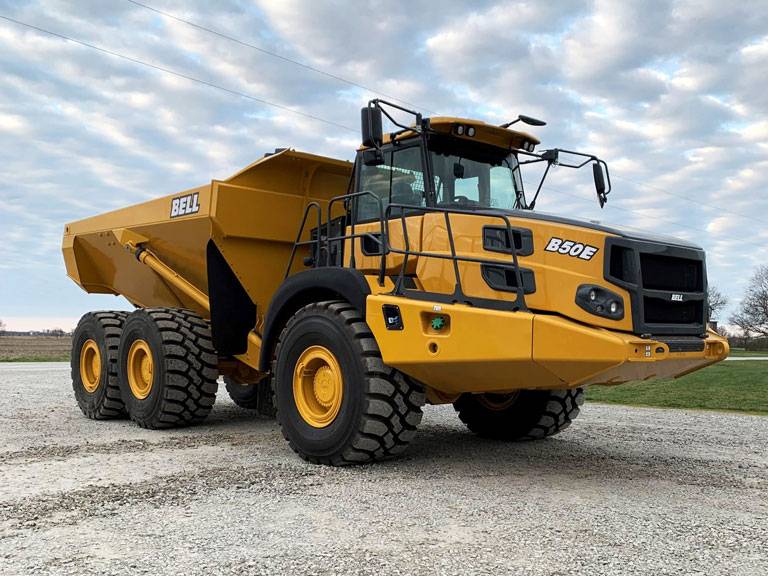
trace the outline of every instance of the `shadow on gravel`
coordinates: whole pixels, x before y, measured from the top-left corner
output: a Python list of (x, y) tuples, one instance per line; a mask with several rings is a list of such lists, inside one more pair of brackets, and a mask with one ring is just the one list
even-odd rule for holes
[[(764, 488), (768, 485), (768, 471), (761, 464), (747, 465), (699, 457), (691, 454), (687, 444), (671, 444), (664, 441), (654, 442), (651, 449), (638, 449), (632, 439), (611, 440), (602, 428), (588, 433), (575, 427), (546, 440), (523, 442), (507, 442), (481, 438), (470, 432), (458, 421), (436, 422), (428, 413), (416, 437), (402, 457), (388, 461), (344, 469), (384, 474), (430, 477), (449, 474), (459, 480), (463, 478), (502, 476), (525, 476), (573, 481), (593, 479), (598, 483), (606, 479), (648, 481), (668, 481), (683, 485)], [(258, 452), (257, 444), (276, 442), (284, 448), (286, 456), (295, 457), (281, 435), (277, 421), (259, 418), (249, 411), (227, 404), (216, 406), (205, 424), (191, 429), (181, 430), (186, 436), (201, 432), (227, 438), (230, 444), (247, 446)], [(237, 435), (247, 431), (247, 435), (239, 439)]]
[(685, 447), (676, 446), (672, 448), (662, 443), (655, 444), (652, 450), (637, 450), (625, 442), (606, 442), (604, 437), (569, 436), (568, 432), (543, 440), (527, 442), (506, 442), (480, 438), (466, 430), (443, 427), (432, 427), (420, 432), (402, 459), (372, 465), (388, 473), (451, 477), (457, 480), (491, 476), (526, 477), (543, 481), (584, 482), (602, 484), (608, 479), (627, 481), (666, 481), (688, 486), (726, 487), (764, 489), (768, 486), (768, 469), (757, 462), (752, 466), (694, 456), (685, 453)]
[(217, 403), (203, 424), (193, 427), (195, 429), (226, 425), (240, 426), (245, 424), (249, 425), (261, 423), (274, 423), (273, 419), (264, 418), (259, 416), (255, 411), (240, 408), (232, 404), (219, 404)]

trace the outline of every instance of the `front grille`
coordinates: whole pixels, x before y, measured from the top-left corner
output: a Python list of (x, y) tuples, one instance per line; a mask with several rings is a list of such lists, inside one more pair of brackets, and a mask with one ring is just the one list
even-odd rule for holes
[(701, 249), (665, 245), (657, 243), (623, 238), (609, 238), (606, 242), (605, 276), (607, 280), (626, 289), (630, 293), (633, 324), (633, 331), (638, 334), (651, 334), (700, 335), (706, 331), (706, 276), (704, 254)]
[(644, 301), (645, 322), (653, 324), (685, 324), (700, 325), (702, 321), (702, 317), (703, 309), (701, 301), (692, 301), (682, 302), (667, 300), (660, 298), (645, 296)]
[(641, 253), (640, 258), (643, 287), (648, 289), (681, 292), (701, 292), (703, 283), (703, 261), (652, 254)]

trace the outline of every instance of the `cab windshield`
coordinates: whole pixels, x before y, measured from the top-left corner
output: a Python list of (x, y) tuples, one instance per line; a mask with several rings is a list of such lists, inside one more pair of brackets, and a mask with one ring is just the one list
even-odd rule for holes
[[(355, 201), (358, 222), (374, 221), (380, 217), (380, 206), (385, 209), (390, 204), (398, 204), (416, 208), (430, 206), (464, 209), (486, 209), (490, 208), (511, 209), (518, 207), (517, 200), (524, 201), (520, 170), (516, 156), (501, 149), (444, 138), (430, 138), (427, 149), (432, 169), (432, 187), (428, 186), (429, 182), (423, 162), (424, 156), (421, 142), (415, 140), (396, 146), (385, 147), (382, 152), (382, 162), (372, 165), (360, 164), (358, 191), (367, 193)], [(396, 210), (389, 213), (391, 217), (401, 213)]]
[(437, 206), (461, 208), (490, 208), (515, 209), (518, 197), (522, 196), (523, 190), (517, 158), (512, 154), (502, 157), (473, 157), (463, 153), (430, 149), (431, 162), (434, 180), (435, 201)]

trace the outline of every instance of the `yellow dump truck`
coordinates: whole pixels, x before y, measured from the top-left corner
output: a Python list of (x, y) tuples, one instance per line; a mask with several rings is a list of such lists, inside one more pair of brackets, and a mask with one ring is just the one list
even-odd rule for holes
[[(401, 453), (414, 437), (425, 404), (452, 403), (467, 428), (482, 436), (510, 440), (545, 438), (564, 430), (578, 414), (586, 386), (680, 376), (726, 358), (728, 343), (708, 328), (707, 283), (704, 251), (688, 243), (532, 211), (551, 166), (592, 167), (598, 201), (603, 205), (611, 189), (607, 165), (595, 156), (555, 148), (536, 153), (537, 138), (511, 125), (520, 122), (535, 126), (543, 122), (524, 116), (501, 126), (466, 119), (423, 116), (377, 99), (362, 110), (362, 144), (353, 163), (286, 149), (270, 154), (227, 179), (66, 225), (62, 247), (68, 275), (87, 292), (121, 295), (137, 308), (132, 312), (111, 311), (86, 313), (73, 334), (72, 385), (81, 410), (92, 419), (126, 416), (147, 429), (183, 426), (203, 421), (213, 406), (220, 376), (236, 404), (276, 417), (291, 448), (308, 461), (334, 465), (373, 461)], [(538, 163), (544, 173), (534, 194), (527, 198), (522, 173)], [(381, 123), (386, 116), (396, 129), (385, 134)], [(413, 114), (413, 121), (401, 122), (402, 114)]]

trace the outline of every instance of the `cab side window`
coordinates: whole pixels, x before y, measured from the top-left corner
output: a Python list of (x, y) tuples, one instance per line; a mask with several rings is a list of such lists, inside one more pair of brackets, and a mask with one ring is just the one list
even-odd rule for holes
[[(390, 149), (384, 153), (385, 164), (377, 166), (361, 166), (359, 192), (367, 191), (381, 199), (384, 211), (389, 204), (403, 204), (411, 206), (425, 206), (424, 174), (420, 147), (416, 146), (411, 147)], [(357, 208), (357, 222), (379, 220), (379, 209), (377, 201), (369, 195), (358, 197)], [(391, 212), (390, 217), (399, 217), (400, 213), (396, 210)]]

